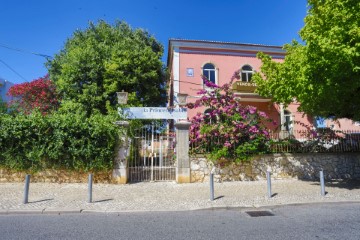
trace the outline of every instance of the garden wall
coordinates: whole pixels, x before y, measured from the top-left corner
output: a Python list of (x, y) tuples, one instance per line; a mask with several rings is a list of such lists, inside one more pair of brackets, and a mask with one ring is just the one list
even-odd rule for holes
[[(271, 171), (272, 177), (276, 179), (291, 178), (295, 178), (307, 180), (319, 180), (319, 170), (324, 170), (324, 176), (326, 180), (345, 179), (360, 179), (360, 153), (311, 153), (307, 154), (272, 154), (257, 156), (251, 161), (232, 165), (215, 170), (214, 178), (217, 182), (224, 181), (249, 181), (266, 179), (266, 170)], [(205, 157), (191, 157), (191, 182), (199, 182), (208, 181), (210, 172), (212, 165)]]
[[(56, 170), (48, 169), (50, 170), (45, 170), (34, 173), (31, 174), (31, 182), (40, 182), (61, 183), (88, 183), (88, 173), (72, 171), (68, 170)], [(24, 182), (25, 180), (26, 172), (20, 172), (12, 170), (4, 169), (0, 169), (0, 183), (5, 182)], [(108, 172), (102, 172), (94, 173), (93, 179), (95, 183), (110, 183), (113, 181), (112, 176), (112, 171)]]

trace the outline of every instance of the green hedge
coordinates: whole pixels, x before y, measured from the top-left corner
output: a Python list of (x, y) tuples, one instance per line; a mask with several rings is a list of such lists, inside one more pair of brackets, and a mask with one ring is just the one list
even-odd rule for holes
[(37, 112), (27, 115), (18, 114), (14, 116), (7, 114), (0, 114), (0, 166), (16, 170), (27, 170), (34, 171), (51, 168), (90, 171), (108, 170), (112, 168), (115, 146), (117, 142), (119, 131), (118, 127), (113, 124), (115, 117), (95, 114), (88, 117), (78, 112), (58, 112), (44, 116)]

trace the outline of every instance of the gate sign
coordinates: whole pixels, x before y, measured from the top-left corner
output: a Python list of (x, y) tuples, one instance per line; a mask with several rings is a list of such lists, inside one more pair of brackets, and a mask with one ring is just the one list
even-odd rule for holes
[(119, 114), (123, 114), (127, 119), (172, 119), (176, 120), (183, 119), (187, 119), (187, 108), (177, 108), (155, 107), (131, 107), (129, 108), (122, 108), (124, 109), (119, 108), (118, 110)]

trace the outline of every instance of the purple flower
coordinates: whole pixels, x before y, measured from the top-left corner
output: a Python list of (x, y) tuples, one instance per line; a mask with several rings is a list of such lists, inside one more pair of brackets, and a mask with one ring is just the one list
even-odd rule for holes
[(204, 90), (200, 90), (200, 91), (196, 93), (200, 95), (208, 93), (207, 92), (207, 90), (203, 89)]
[(259, 130), (256, 126), (252, 126), (249, 128), (249, 132), (254, 133), (258, 133), (259, 131)]
[(250, 105), (249, 109), (248, 109), (250, 114), (254, 114), (256, 112), (256, 108), (251, 106)]
[(261, 111), (259, 111), (259, 116), (264, 117), (262, 118), (267, 118), (268, 117), (266, 113)]
[(231, 145), (227, 140), (224, 144), (225, 147), (230, 148), (231, 146)]

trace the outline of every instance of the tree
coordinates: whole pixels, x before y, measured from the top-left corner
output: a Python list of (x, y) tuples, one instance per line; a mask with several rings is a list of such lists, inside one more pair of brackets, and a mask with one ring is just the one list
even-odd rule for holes
[(276, 102), (288, 104), (295, 100), (301, 104), (299, 110), (313, 116), (343, 118), (349, 118), (355, 120), (360, 120), (360, 21), (360, 2), (356, 0), (308, 0), (309, 6), (307, 15), (305, 19), (305, 25), (299, 33), (305, 44), (303, 45), (295, 41), (291, 44), (284, 45), (287, 54), (283, 63), (276, 63), (268, 56), (262, 53), (257, 54), (263, 63), (260, 73), (255, 74), (254, 79), (257, 85), (257, 91), (260, 95), (273, 98)]
[(94, 109), (98, 109), (101, 113), (106, 114), (110, 108), (115, 106), (117, 102), (116, 97), (116, 92), (124, 90), (129, 93), (129, 104), (134, 105), (140, 105), (157, 106), (165, 103), (166, 96), (165, 85), (165, 78), (161, 59), (163, 52), (163, 46), (152, 36), (147, 32), (141, 29), (132, 29), (128, 24), (118, 21), (113, 26), (103, 21), (100, 21), (96, 24), (90, 23), (88, 28), (82, 31), (80, 30), (75, 31), (72, 37), (68, 39), (63, 49), (50, 61), (47, 64), (50, 74), (64, 100), (70, 100), (74, 102), (80, 103), (85, 106), (88, 113), (91, 113)]
[(239, 99), (235, 98), (231, 85), (235, 78), (239, 79), (239, 72), (236, 72), (229, 83), (220, 87), (210, 82), (204, 78), (204, 82), (208, 89), (197, 92), (201, 97), (194, 103), (189, 103), (187, 107), (191, 109), (203, 106), (207, 107), (206, 113), (199, 113), (191, 120), (192, 124), (190, 128), (190, 141), (195, 152), (210, 153), (210, 159), (214, 161), (218, 164), (225, 164), (233, 161), (237, 162), (250, 159), (252, 155), (267, 152), (267, 143), (269, 140), (269, 133), (265, 125), (268, 122), (272, 122), (264, 112), (258, 111), (254, 106), (245, 106), (241, 104)]
[(32, 81), (14, 85), (9, 89), (7, 94), (13, 97), (13, 101), (10, 101), (10, 107), (20, 112), (27, 114), (31, 113), (34, 109), (38, 109), (42, 114), (46, 114), (53, 110), (57, 109), (59, 105), (59, 101), (58, 97), (54, 83), (50, 80), (48, 76), (46, 76)]

